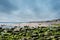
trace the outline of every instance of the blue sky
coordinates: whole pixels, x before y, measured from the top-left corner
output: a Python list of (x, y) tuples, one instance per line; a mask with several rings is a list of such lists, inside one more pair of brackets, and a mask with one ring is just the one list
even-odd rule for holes
[(47, 20), (56, 19), (60, 18), (60, 0), (0, 0), (0, 22), (21, 22), (32, 21), (36, 21)]

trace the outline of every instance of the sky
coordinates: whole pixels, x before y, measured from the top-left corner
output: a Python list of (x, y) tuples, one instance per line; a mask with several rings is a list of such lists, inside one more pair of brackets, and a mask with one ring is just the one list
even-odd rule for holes
[(39, 21), (46, 20), (59, 19), (60, 17), (60, 0), (0, 0), (0, 22), (22, 22), (35, 21)]

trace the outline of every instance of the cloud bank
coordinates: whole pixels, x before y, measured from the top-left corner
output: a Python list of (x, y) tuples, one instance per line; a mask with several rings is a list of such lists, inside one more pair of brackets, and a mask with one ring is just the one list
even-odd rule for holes
[(0, 22), (21, 22), (32, 21), (36, 21), (45, 20), (49, 20), (53, 19), (60, 18), (60, 0), (0, 0)]

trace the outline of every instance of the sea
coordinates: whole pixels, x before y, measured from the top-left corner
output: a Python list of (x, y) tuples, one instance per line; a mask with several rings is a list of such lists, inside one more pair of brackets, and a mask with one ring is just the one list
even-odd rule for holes
[[(0, 22), (0, 26), (0, 27), (5, 28), (14, 28), (13, 24), (17, 24), (26, 23), (28, 22)], [(5, 26), (1, 26), (2, 25), (7, 25)]]

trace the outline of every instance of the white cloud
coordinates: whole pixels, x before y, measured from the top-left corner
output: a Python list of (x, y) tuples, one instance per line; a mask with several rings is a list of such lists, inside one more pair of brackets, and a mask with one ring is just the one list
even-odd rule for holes
[[(53, 19), (57, 17), (58, 18), (59, 17), (58, 14), (59, 14), (58, 11), (55, 12), (52, 7), (53, 5), (51, 3), (52, 0), (37, 0), (33, 1), (31, 0), (29, 1), (25, 0), (27, 1), (21, 0), (9, 0), (9, 1), (11, 4), (16, 6), (17, 8), (17, 10), (10, 10), (10, 11), (6, 13), (7, 12), (0, 12), (0, 21), (2, 22), (6, 21), (4, 22), (18, 22), (25, 21), (23, 22), (28, 21), (35, 21), (44, 20)], [(1, 10), (1, 5), (0, 8)], [(8, 15), (8, 13), (9, 13), (9, 14)]]

